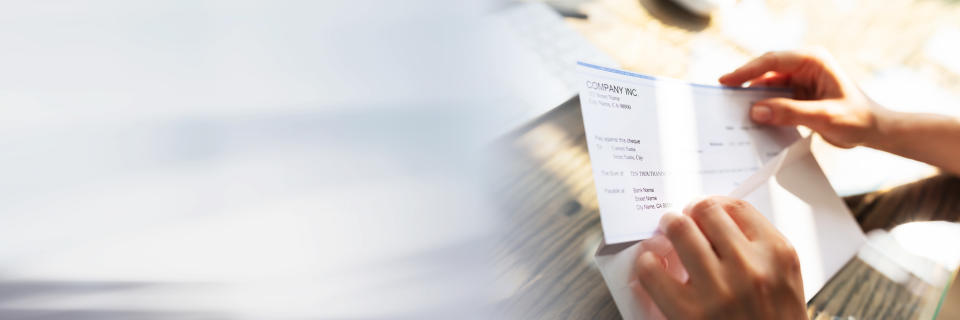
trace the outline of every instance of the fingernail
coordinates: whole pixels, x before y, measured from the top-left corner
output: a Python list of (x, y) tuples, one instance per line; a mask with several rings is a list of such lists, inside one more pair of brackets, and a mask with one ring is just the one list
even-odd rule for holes
[(773, 117), (772, 109), (768, 106), (760, 105), (756, 105), (751, 109), (750, 113), (752, 120), (757, 122), (764, 123), (769, 122)]

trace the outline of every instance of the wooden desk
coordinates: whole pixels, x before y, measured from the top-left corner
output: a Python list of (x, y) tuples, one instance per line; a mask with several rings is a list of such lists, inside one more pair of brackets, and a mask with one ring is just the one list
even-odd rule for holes
[[(593, 253), (601, 238), (600, 219), (584, 135), (578, 99), (574, 98), (528, 126), (515, 132), (498, 143), (496, 163), (500, 174), (492, 178), (493, 187), (507, 217), (507, 229), (495, 248), (499, 281), (510, 282), (514, 288), (499, 306), (507, 317), (525, 319), (615, 319), (620, 317), (600, 274), (593, 262)], [(917, 284), (901, 285), (890, 280), (859, 259), (854, 259), (831, 280), (809, 304), (809, 313), (818, 318), (833, 316), (863, 318), (886, 318), (905, 319), (928, 318), (935, 312), (943, 289)], [(960, 214), (960, 200), (951, 195), (960, 194), (960, 181), (954, 177), (943, 176), (885, 193), (848, 198), (848, 203), (863, 226), (888, 228), (899, 222), (925, 217), (955, 220)], [(938, 202), (943, 205), (925, 205)], [(923, 202), (917, 199), (922, 194)]]

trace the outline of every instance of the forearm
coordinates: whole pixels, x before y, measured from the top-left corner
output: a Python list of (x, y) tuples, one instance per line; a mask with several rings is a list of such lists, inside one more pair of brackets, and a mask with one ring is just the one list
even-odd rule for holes
[(960, 118), (942, 115), (898, 112), (884, 110), (877, 113), (877, 133), (872, 141), (868, 141), (867, 146), (930, 164), (938, 167), (953, 174), (960, 175)]

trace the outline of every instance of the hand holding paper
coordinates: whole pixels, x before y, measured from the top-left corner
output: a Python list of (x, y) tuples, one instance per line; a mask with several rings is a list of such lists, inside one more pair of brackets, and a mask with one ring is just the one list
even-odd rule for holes
[(678, 280), (669, 270), (678, 268), (668, 260), (672, 253), (660, 254), (652, 250), (641, 253), (637, 259), (635, 272), (645, 291), (637, 291), (649, 295), (663, 313), (672, 319), (741, 318), (761, 319), (776, 318), (802, 319), (806, 317), (799, 263), (795, 250), (767, 219), (746, 201), (723, 197), (711, 197), (692, 204), (681, 215), (670, 213), (663, 217), (660, 227), (689, 275), (688, 281)]
[(956, 174), (960, 174), (960, 162), (954, 160), (960, 157), (960, 118), (945, 115), (898, 112), (886, 109), (870, 99), (847, 77), (828, 54), (822, 51), (806, 52), (787, 51), (768, 53), (751, 61), (719, 79), (722, 84), (729, 86), (739, 86), (746, 82), (752, 87), (780, 87), (792, 89), (796, 98), (773, 98), (755, 101), (751, 109), (751, 118), (758, 123), (783, 126), (803, 125), (817, 132), (827, 141), (839, 147), (867, 146), (934, 165)]
[(751, 116), (754, 121), (765, 124), (788, 126), (804, 125), (820, 133), (828, 141), (838, 146), (847, 148), (864, 144), (877, 144), (880, 137), (876, 132), (875, 114), (881, 109), (868, 99), (852, 81), (840, 72), (832, 58), (824, 52), (796, 52), (788, 51), (768, 53), (749, 62), (743, 66), (719, 79), (720, 83), (730, 86), (739, 86), (749, 81), (751, 87), (773, 87), (792, 88), (795, 94), (793, 98), (776, 98), (757, 101), (751, 109)]

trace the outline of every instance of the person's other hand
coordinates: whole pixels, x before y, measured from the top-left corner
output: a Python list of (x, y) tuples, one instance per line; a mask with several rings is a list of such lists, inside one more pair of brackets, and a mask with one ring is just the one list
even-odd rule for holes
[(809, 52), (788, 51), (767, 53), (749, 62), (732, 72), (723, 76), (718, 80), (721, 84), (729, 86), (740, 86), (746, 82), (751, 86), (785, 87), (793, 89), (796, 99), (775, 98), (758, 101), (751, 107), (750, 116), (755, 122), (773, 125), (803, 125), (819, 133), (827, 141), (837, 146), (847, 148), (862, 145), (873, 146), (878, 138), (877, 119), (884, 111), (861, 92), (859, 88), (843, 74), (831, 57), (827, 53), (820, 51)]
[(635, 270), (638, 281), (663, 313), (670, 319), (694, 319), (713, 318), (736, 319), (807, 319), (799, 262), (794, 249), (770, 222), (745, 201), (722, 197), (711, 197), (688, 206), (683, 215), (669, 213), (661, 219), (660, 229), (669, 241), (687, 274), (686, 282), (668, 271), (668, 263), (663, 254), (659, 255), (652, 250), (640, 252), (636, 261)]
[[(638, 256), (648, 252), (652, 253), (661, 259), (665, 272), (679, 282), (687, 282), (688, 276), (682, 265), (677, 254), (669, 240), (659, 231), (656, 235), (639, 243)], [(639, 306), (642, 313), (640, 318), (650, 320), (666, 319), (665, 315), (659, 309), (656, 304), (640, 283), (637, 277), (636, 272), (632, 272), (631, 276), (630, 285), (634, 293), (634, 298)]]

